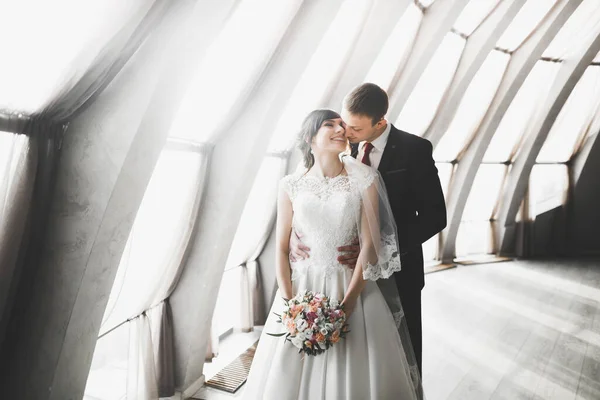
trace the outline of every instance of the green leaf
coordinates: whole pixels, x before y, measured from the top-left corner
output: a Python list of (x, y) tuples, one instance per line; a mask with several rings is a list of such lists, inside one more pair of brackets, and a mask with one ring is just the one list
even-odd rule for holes
[(275, 337), (279, 337), (283, 336), (287, 334), (286, 332), (278, 334), (267, 333), (265, 334)]

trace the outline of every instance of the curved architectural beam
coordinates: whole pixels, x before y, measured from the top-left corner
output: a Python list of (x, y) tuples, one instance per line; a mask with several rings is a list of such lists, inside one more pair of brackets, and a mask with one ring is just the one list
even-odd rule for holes
[[(64, 137), (53, 196), (47, 200), (50, 204), (47, 225), (38, 248), (41, 254), (36, 265), (27, 265), (27, 281), (22, 281), (14, 302), (20, 306), (11, 323), (0, 360), (0, 385), (3, 397), (10, 398), (55, 400), (83, 398), (87, 379), (102, 319), (124, 248), (138, 209), (169, 131), (170, 122), (180, 101), (188, 78), (181, 61), (186, 53), (182, 45), (190, 27), (197, 26), (197, 10), (193, 1), (169, 12), (165, 21), (134, 56), (126, 68), (89, 108), (72, 121)], [(148, 92), (149, 83), (155, 79), (158, 83)]]
[(462, 216), (476, 174), (490, 142), (504, 115), (529, 73), (558, 32), (582, 1), (583, 0), (565, 0), (561, 5), (555, 6), (543, 23), (534, 31), (526, 42), (513, 53), (501, 83), (475, 137), (461, 159), (454, 174), (447, 198), (448, 226), (443, 233), (443, 243), (441, 249), (441, 258), (443, 262), (451, 262), (455, 256), (455, 249), (456, 239)]
[(469, 0), (454, 0), (452, 1), (436, 1), (426, 10), (409, 57), (406, 64), (393, 80), (389, 88), (390, 98), (390, 106), (387, 117), (388, 121), (395, 121), (416, 85), (421, 75), (445, 36), (451, 29)]
[[(190, 242), (188, 256), (182, 275), (170, 301), (173, 316), (176, 365), (175, 370), (176, 386), (186, 392), (193, 393), (199, 389), (195, 387), (202, 379), (205, 357), (214, 309), (223, 272), (242, 212), (270, 140), (279, 122), (278, 118), (286, 109), (290, 95), (311, 60), (306, 55), (315, 51), (331, 24), (331, 18), (340, 10), (343, 0), (322, 2), (304, 2), (294, 19), (257, 85), (246, 99), (241, 113), (232, 119), (232, 123), (215, 144), (208, 172), (208, 179), (203, 201), (197, 218), (196, 235)], [(190, 315), (190, 304), (200, 304), (210, 298), (213, 303), (205, 303), (205, 307), (197, 307)]]
[(592, 136), (589, 137), (578, 152), (573, 158), (571, 162), (571, 167), (572, 171), (571, 173), (573, 186), (576, 186), (580, 178), (584, 171), (590, 168), (589, 163), (591, 157), (599, 157), (600, 151), (600, 140), (598, 140), (600, 134), (592, 132)]
[[(366, 75), (373, 64), (391, 32), (408, 7), (412, 2), (412, 0), (398, 0), (394, 1), (375, 1), (371, 10), (370, 15), (362, 30), (363, 34), (361, 34), (347, 62), (351, 67), (344, 70), (330, 98), (326, 103), (330, 107), (335, 110), (340, 110), (344, 96), (356, 86), (364, 81)], [(384, 19), (379, 16), (386, 16)], [(366, 63), (365, 60), (371, 60)]]
[(527, 137), (511, 170), (503, 193), (497, 218), (498, 222), (496, 228), (497, 238), (501, 238), (499, 250), (505, 253), (514, 240), (514, 229), (509, 229), (514, 226), (517, 213), (528, 186), (528, 180), (537, 157), (561, 109), (579, 80), (600, 49), (600, 32), (597, 32), (597, 36), (579, 60), (570, 60), (564, 63), (555, 80), (549, 93), (546, 104), (547, 113), (542, 113), (540, 118), (534, 122), (532, 134)]
[(527, 0), (506, 0), (501, 2), (476, 30), (468, 38), (456, 72), (439, 109), (432, 123), (424, 135), (435, 147), (451, 122), (464, 95), (473, 78), (484, 62), (489, 53), (493, 50), (497, 42), (525, 3)]

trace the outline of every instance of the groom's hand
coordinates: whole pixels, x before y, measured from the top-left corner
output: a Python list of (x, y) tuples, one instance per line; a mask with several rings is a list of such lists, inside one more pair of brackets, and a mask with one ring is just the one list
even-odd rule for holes
[(303, 260), (310, 257), (308, 253), (311, 249), (302, 243), (301, 239), (303, 235), (299, 232), (293, 229), (290, 238), (290, 251), (289, 258), (291, 262), (295, 262), (299, 260)]
[(341, 264), (346, 265), (353, 270), (355, 268), (360, 251), (360, 247), (358, 238), (353, 241), (351, 245), (343, 246), (338, 248), (337, 250), (342, 253), (338, 258), (338, 260)]

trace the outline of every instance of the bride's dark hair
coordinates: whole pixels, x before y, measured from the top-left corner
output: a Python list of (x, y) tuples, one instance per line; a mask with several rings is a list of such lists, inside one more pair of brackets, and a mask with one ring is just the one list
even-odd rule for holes
[(305, 167), (309, 170), (314, 164), (314, 156), (311, 152), (311, 144), (313, 139), (316, 135), (324, 121), (332, 119), (341, 118), (337, 112), (329, 109), (317, 109), (308, 114), (304, 121), (303, 121), (301, 130), (298, 136), (298, 146), (302, 153)]

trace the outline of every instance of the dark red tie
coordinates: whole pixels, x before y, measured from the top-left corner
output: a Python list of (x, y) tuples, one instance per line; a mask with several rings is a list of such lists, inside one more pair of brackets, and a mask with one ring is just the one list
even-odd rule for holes
[(370, 153), (374, 147), (371, 142), (366, 142), (364, 145), (364, 154), (361, 161), (362, 161), (362, 163), (368, 166), (371, 166), (370, 158), (369, 157)]

